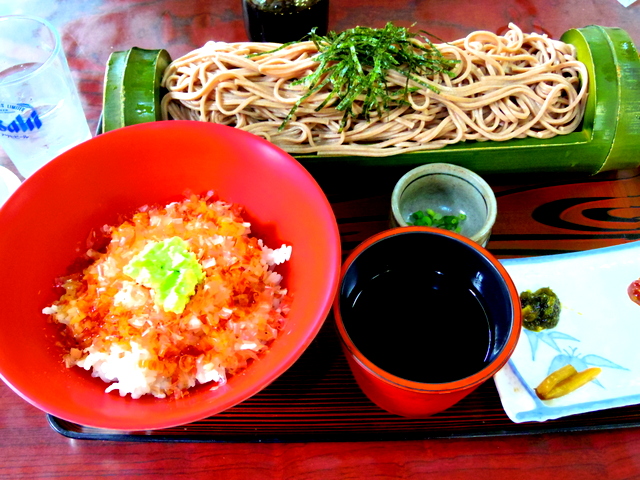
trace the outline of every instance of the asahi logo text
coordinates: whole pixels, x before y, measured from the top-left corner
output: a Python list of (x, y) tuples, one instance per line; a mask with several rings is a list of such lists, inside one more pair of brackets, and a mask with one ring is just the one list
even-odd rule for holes
[[(0, 132), (21, 133), (31, 132), (42, 127), (42, 123), (35, 109), (28, 104), (8, 105), (0, 104), (0, 114), (4, 114), (5, 120), (0, 120)], [(15, 117), (7, 121), (6, 119), (6, 115), (11, 113), (16, 113)], [(32, 111), (27, 117), (22, 115), (30, 111)]]

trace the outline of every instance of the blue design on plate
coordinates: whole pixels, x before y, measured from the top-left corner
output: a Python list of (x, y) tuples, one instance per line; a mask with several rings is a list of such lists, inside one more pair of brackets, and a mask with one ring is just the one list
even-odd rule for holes
[(534, 332), (530, 330), (522, 329), (528, 338), (531, 349), (532, 357), (532, 361), (535, 361), (536, 352), (539, 344), (539, 340), (550, 346), (556, 351), (561, 352), (560, 348), (557, 344), (556, 340), (567, 340), (579, 342), (579, 340), (567, 334), (553, 330), (545, 330), (541, 332)]
[[(590, 354), (583, 356), (577, 353), (577, 347), (570, 350), (565, 350), (563, 354), (558, 355), (553, 358), (548, 370), (548, 375), (566, 365), (571, 364), (578, 371), (583, 371), (590, 367), (594, 367), (609, 368), (629, 371), (629, 369), (619, 365), (598, 355)], [(591, 381), (602, 388), (605, 388), (597, 378)]]

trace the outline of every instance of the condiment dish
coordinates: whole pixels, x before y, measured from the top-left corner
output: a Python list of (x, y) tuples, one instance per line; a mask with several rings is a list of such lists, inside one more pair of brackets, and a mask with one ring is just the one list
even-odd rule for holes
[(412, 225), (412, 214), (430, 209), (437, 215), (460, 218), (465, 217), (460, 223), (460, 233), (483, 246), (487, 245), (497, 213), (497, 204), (495, 196), (491, 188), (484, 179), (477, 174), (463, 167), (445, 163), (431, 163), (414, 168), (401, 177), (394, 187), (391, 203), (391, 227)]
[[(635, 295), (635, 286), (640, 276), (640, 241), (633, 241), (618, 245), (562, 254), (503, 259), (502, 263), (509, 273), (520, 292), (533, 291), (543, 287), (552, 289), (561, 303), (559, 323), (553, 328), (536, 331), (524, 329), (510, 361), (494, 378), (506, 414), (515, 423), (547, 421), (573, 415), (632, 405), (640, 404), (640, 351), (636, 343), (640, 335), (640, 306)], [(537, 397), (535, 389), (546, 376), (570, 363), (580, 372), (590, 367), (599, 367), (603, 370), (594, 381), (567, 395), (556, 399), (545, 401)]]

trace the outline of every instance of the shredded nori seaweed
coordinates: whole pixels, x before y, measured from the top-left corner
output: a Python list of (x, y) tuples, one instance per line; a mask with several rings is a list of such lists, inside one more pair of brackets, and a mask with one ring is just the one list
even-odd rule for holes
[[(307, 85), (307, 91), (293, 106), (281, 125), (280, 130), (289, 122), (302, 102), (327, 85), (331, 86), (330, 93), (325, 100), (316, 110), (320, 110), (332, 101), (336, 101), (335, 109), (345, 112), (340, 127), (345, 126), (349, 118), (361, 116), (368, 120), (372, 111), (381, 115), (395, 106), (408, 104), (407, 95), (418, 88), (409, 84), (410, 79), (428, 89), (436, 91), (435, 87), (422, 81), (419, 77), (443, 73), (453, 77), (453, 67), (460, 62), (454, 59), (445, 58), (435, 45), (427, 38), (428, 32), (413, 33), (406, 28), (387, 23), (384, 28), (355, 27), (339, 33), (330, 32), (325, 36), (317, 35), (314, 28), (309, 34), (319, 53), (315, 58), (319, 65), (316, 71), (292, 83)], [(390, 89), (386, 79), (388, 70), (395, 70), (407, 78), (403, 89)], [(290, 42), (273, 51), (278, 50), (294, 42)], [(360, 106), (354, 108), (356, 100)]]

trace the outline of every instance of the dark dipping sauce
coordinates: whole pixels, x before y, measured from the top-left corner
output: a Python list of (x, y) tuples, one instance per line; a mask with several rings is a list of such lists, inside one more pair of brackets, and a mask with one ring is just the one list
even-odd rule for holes
[(285, 43), (300, 40), (307, 36), (315, 26), (317, 35), (326, 35), (328, 23), (329, 0), (288, 1), (284, 0), (277, 1), (261, 1), (243, 0), (243, 13), (246, 32), (250, 40), (254, 42), (266, 42)]
[(383, 272), (366, 281), (359, 282), (358, 290), (351, 293), (349, 303), (342, 308), (342, 315), (345, 328), (350, 338), (363, 355), (375, 365), (389, 373), (407, 380), (424, 383), (446, 383), (462, 379), (476, 373), (489, 363), (493, 340), (488, 316), (478, 295), (474, 290), (449, 281), (446, 275), (439, 272), (420, 273), (419, 271), (395, 268)]

